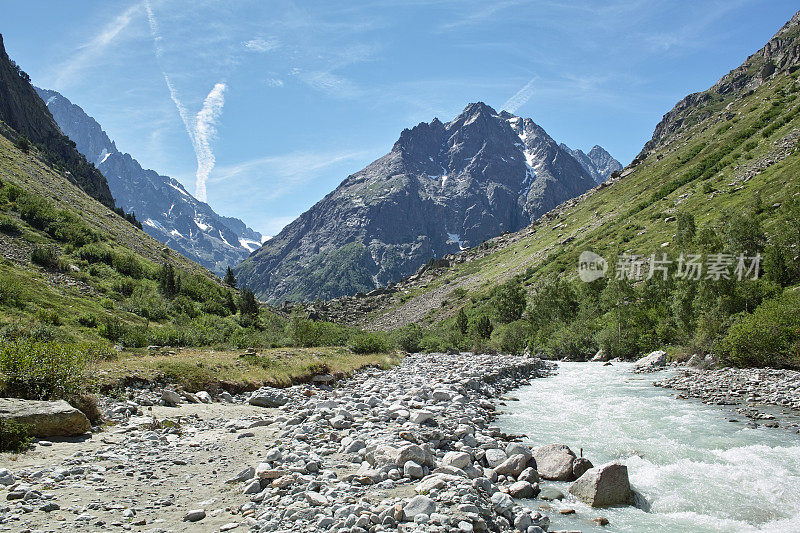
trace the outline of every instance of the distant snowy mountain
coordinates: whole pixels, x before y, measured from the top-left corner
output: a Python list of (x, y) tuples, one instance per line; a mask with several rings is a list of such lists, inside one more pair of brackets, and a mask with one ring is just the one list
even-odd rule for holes
[(56, 91), (36, 88), (38, 93), (55, 119), (62, 132), (75, 142), (79, 152), (105, 176), (112, 194), (118, 205), (128, 212), (133, 211), (147, 233), (188, 258), (219, 274), (224, 273), (227, 267), (238, 264), (261, 246), (263, 239), (261, 234), (246, 226), (241, 220), (217, 215), (209, 205), (194, 198), (177, 180), (142, 168), (130, 154), (120, 152), (98, 123), (80, 108)]
[(608, 179), (614, 171), (622, 170), (622, 164), (610, 155), (605, 149), (596, 144), (587, 154), (579, 149), (572, 149), (561, 142), (560, 147), (572, 155), (591, 176), (598, 183), (602, 183)]
[(239, 280), (269, 301), (326, 299), (374, 289), (408, 276), (431, 259), (477, 245), (506, 231), (517, 231), (556, 206), (598, 185), (572, 153), (561, 148), (542, 128), (529, 119), (493, 109), (482, 103), (473, 103), (449, 123), (436, 119), (403, 131), (390, 152), (347, 178), (334, 190), (249, 257), (236, 270)]

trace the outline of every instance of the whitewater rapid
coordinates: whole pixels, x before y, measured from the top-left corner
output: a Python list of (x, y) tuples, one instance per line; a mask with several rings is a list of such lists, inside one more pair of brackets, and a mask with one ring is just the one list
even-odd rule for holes
[[(533, 383), (513, 393), (520, 401), (506, 403), (497, 424), (507, 432), (526, 434), (535, 445), (554, 443), (568, 444), (577, 454), (579, 448), (596, 465), (617, 459), (628, 466), (631, 484), (650, 504), (649, 512), (632, 507), (597, 510), (575, 501), (554, 502), (550, 515), (554, 529), (613, 532), (740, 532), (745, 531), (800, 532), (800, 438), (795, 429), (751, 428), (746, 426), (748, 420), (730, 410), (674, 398), (674, 392), (652, 386), (652, 381), (665, 377), (664, 373), (641, 375), (630, 373), (630, 364), (603, 365), (599, 363), (559, 363), (558, 374)], [(609, 519), (611, 524), (602, 528), (593, 524), (590, 519), (599, 516)], [(576, 509), (575, 515), (562, 516), (556, 510), (565, 507)], [(568, 483), (545, 482), (559, 487), (565, 494)], [(535, 509), (543, 502), (530, 502)]]

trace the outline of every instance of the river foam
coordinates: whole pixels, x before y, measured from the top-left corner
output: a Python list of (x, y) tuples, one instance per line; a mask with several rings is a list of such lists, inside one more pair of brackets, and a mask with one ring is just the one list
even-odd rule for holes
[[(559, 373), (517, 391), (518, 402), (509, 402), (497, 423), (507, 432), (528, 434), (534, 444), (565, 443), (597, 464), (618, 459), (628, 466), (631, 483), (647, 500), (650, 506), (649, 512), (634, 508), (594, 509), (574, 501), (555, 503), (554, 508), (566, 507), (575, 508), (578, 513), (565, 517), (553, 512), (553, 529), (566, 528), (587, 531), (655, 532), (672, 531), (681, 532), (800, 531), (800, 436), (786, 429), (748, 428), (744, 417), (699, 402), (675, 399), (670, 391), (652, 386), (652, 380), (663, 378), (664, 374), (638, 375), (630, 373), (630, 365), (603, 366), (595, 363), (559, 363)], [(597, 516), (609, 518), (611, 525), (601, 528), (593, 525), (590, 520)], [(567, 484), (556, 484), (566, 492)]]

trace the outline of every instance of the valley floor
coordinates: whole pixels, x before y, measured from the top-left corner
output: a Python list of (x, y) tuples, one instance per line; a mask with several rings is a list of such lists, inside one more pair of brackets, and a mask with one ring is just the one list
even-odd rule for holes
[[(416, 354), (389, 370), (366, 368), (332, 385), (302, 384), (281, 390), (266, 388), (232, 397), (223, 393), (212, 404), (182, 402), (174, 407), (162, 406), (160, 389), (127, 389), (128, 400), (103, 398), (103, 407), (112, 423), (84, 439), (37, 443), (29, 453), (0, 456), (0, 494), (0, 531), (228, 531), (323, 531), (387, 531), (401, 528), (423, 532), (507, 530), (515, 524), (547, 527), (545, 498), (563, 497), (563, 486), (518, 472), (497, 475), (520, 448), (494, 424), (496, 403), (506, 392), (551, 373), (556, 366), (536, 359), (515, 356)], [(666, 380), (660, 384), (680, 388), (700, 382), (700, 390), (726, 389), (725, 395), (747, 390), (751, 400), (798, 408), (798, 372), (746, 371), (692, 371)], [(602, 511), (587, 508), (580, 519), (593, 524), (602, 522)], [(539, 500), (513, 500), (509, 495), (528, 499), (538, 493)], [(745, 385), (729, 387), (737, 375)], [(755, 377), (763, 378), (763, 388), (756, 390)]]

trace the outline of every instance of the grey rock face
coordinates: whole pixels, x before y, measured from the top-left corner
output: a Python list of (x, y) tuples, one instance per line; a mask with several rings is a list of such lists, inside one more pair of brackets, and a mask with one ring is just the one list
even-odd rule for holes
[(410, 275), (429, 260), (475, 246), (502, 233), (519, 230), (558, 205), (591, 189), (597, 184), (573, 156), (564, 150), (539, 126), (530, 119), (496, 111), (483, 103), (471, 104), (453, 120), (445, 124), (437, 119), (403, 131), (390, 152), (346, 179), (337, 188), (291, 224), (238, 267), (236, 275), (262, 298), (270, 301), (327, 299), (374, 289)]
[(32, 436), (43, 438), (57, 436), (75, 436), (83, 434), (91, 430), (90, 422), (82, 412), (62, 400), (53, 402), (15, 399), (0, 398), (0, 419), (10, 419), (29, 426), (29, 431)]
[(622, 164), (610, 155), (605, 149), (596, 144), (587, 154), (579, 149), (572, 149), (562, 143), (559, 146), (572, 155), (597, 183), (603, 183), (610, 177), (613, 172), (623, 169)]
[(129, 154), (120, 152), (96, 121), (58, 92), (37, 88), (36, 90), (63, 132), (76, 143), (77, 150), (106, 177), (111, 193), (119, 206), (129, 213), (134, 212), (148, 234), (188, 258), (221, 275), (228, 266), (235, 266), (261, 245), (262, 235), (248, 227), (240, 220), (219, 215), (207, 204), (196, 199), (175, 179), (145, 169)]
[(582, 501), (594, 507), (604, 507), (618, 505), (634, 505), (634, 495), (630, 487), (627, 466), (617, 463), (609, 463), (586, 471), (570, 488), (569, 492)]

